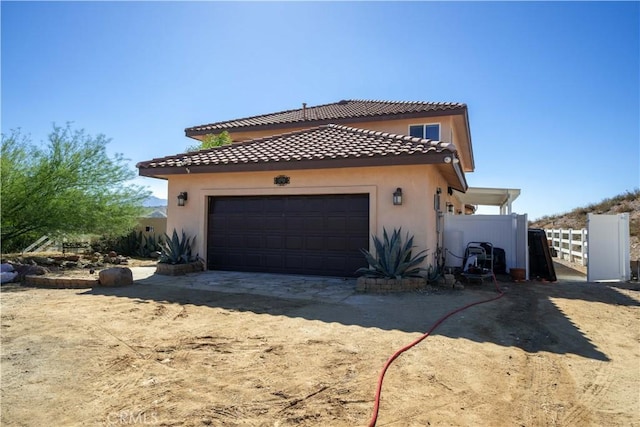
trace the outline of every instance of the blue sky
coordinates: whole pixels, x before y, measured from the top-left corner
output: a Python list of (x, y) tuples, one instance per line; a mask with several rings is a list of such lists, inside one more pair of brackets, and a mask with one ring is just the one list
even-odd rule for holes
[[(102, 133), (111, 138), (110, 153), (123, 153), (132, 163), (181, 152), (193, 142), (184, 136), (184, 128), (200, 124), (296, 108), (303, 102), (314, 105), (349, 99), (464, 102), (468, 104), (476, 170), (466, 176), (470, 186), (521, 188), (522, 192), (513, 209), (532, 218), (565, 211), (640, 187), (640, 2), (499, 3), (477, 2), (340, 3), (96, 2), (1, 2), (2, 133), (19, 127), (36, 142), (44, 141), (53, 124), (70, 122), (92, 134)], [(138, 179), (160, 197), (167, 198), (165, 180)]]

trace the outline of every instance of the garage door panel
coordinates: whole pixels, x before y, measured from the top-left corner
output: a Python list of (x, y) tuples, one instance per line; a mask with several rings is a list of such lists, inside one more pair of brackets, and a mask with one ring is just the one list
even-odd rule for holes
[(261, 212), (265, 214), (280, 214), (286, 210), (286, 199), (272, 199), (267, 202), (266, 203), (264, 198), (259, 198), (262, 202), (262, 207)]
[(335, 251), (341, 251), (343, 248), (348, 247), (348, 243), (349, 239), (343, 236), (342, 237), (330, 236), (328, 237), (327, 238), (326, 245), (328, 250)]
[(264, 216), (261, 221), (263, 230), (268, 231), (277, 232), (281, 232), (285, 230), (285, 222), (282, 216)]
[(301, 250), (304, 248), (304, 238), (301, 236), (297, 236), (299, 235), (294, 236), (288, 235), (286, 238), (286, 244), (285, 248), (289, 250), (294, 250), (292, 249)]
[(359, 236), (348, 236), (347, 239), (349, 243), (348, 242), (348, 247), (356, 247), (359, 249), (368, 249), (369, 247), (369, 240), (368, 236), (363, 238)]
[(325, 261), (328, 268), (333, 269), (344, 269), (347, 264), (345, 261), (345, 258), (339, 257), (327, 257)]
[(313, 216), (304, 217), (303, 222), (303, 227), (306, 229), (318, 230), (322, 230), (325, 227), (324, 218), (314, 213)]
[(352, 230), (362, 230), (365, 224), (368, 228), (369, 218), (367, 217), (352, 217), (354, 216), (346, 218), (347, 229)]
[(211, 219), (209, 223), (211, 228), (216, 229), (222, 229), (226, 227), (227, 225), (227, 218), (217, 218), (219, 217)]
[(211, 197), (209, 203), (208, 268), (239, 271), (251, 271), (342, 276), (352, 276), (357, 268), (365, 266), (366, 262), (359, 249), (368, 247), (369, 235), (369, 196), (365, 194), (350, 195), (264, 196), (239, 197), (233, 196)]
[(303, 198), (294, 196), (287, 199), (287, 212), (294, 214), (303, 214), (309, 212), (309, 208), (310, 202)]
[(227, 217), (224, 226), (229, 228), (230, 229), (236, 229), (245, 225), (245, 221), (244, 215), (239, 215), (235, 214), (237, 215), (229, 216)]
[(284, 248), (283, 244), (284, 236), (276, 236), (268, 235), (270, 236), (266, 236), (266, 242), (265, 247), (268, 249), (282, 249)]
[(263, 262), (261, 266), (267, 269), (266, 271), (277, 271), (283, 267), (283, 258), (281, 253), (269, 253), (264, 255)]
[(284, 255), (285, 260), (284, 262), (286, 268), (291, 270), (291, 271), (295, 272), (302, 266), (304, 261), (304, 257), (300, 254), (293, 253), (289, 252)]
[(306, 269), (315, 270), (321, 271), (327, 267), (325, 261), (325, 257), (311, 254), (307, 254), (304, 258), (303, 265)]
[(247, 234), (245, 237), (245, 246), (248, 248), (254, 248), (252, 249), (260, 248), (264, 246), (264, 240), (262, 235), (260, 234)]
[(285, 224), (285, 228), (288, 232), (297, 233), (302, 232), (307, 229), (307, 225), (306, 218), (302, 217), (298, 215), (294, 216), (288, 213), (287, 217), (282, 219)]
[(307, 236), (305, 240), (305, 249), (307, 250), (318, 251), (322, 251), (325, 247), (325, 241), (324, 237), (320, 236)]
[(346, 232), (346, 218), (343, 216), (339, 217), (331, 217), (327, 218), (326, 224), (328, 230), (332, 230), (334, 232), (338, 231), (339, 232)]

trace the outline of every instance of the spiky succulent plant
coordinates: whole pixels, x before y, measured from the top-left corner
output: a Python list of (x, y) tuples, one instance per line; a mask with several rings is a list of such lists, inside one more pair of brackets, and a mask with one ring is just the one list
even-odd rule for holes
[(382, 242), (377, 236), (373, 236), (375, 251), (375, 255), (365, 249), (361, 249), (370, 267), (365, 268), (361, 268), (356, 271), (356, 274), (380, 278), (393, 278), (397, 279), (409, 277), (419, 277), (425, 270), (422, 268), (417, 267), (427, 256), (427, 250), (420, 251), (416, 256), (412, 256), (413, 243), (413, 236), (409, 237), (407, 232), (404, 243), (401, 234), (401, 229), (395, 229), (390, 237), (384, 227)]

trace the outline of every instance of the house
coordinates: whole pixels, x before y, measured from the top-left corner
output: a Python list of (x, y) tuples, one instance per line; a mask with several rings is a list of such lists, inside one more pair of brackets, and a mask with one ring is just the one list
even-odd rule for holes
[(461, 213), (468, 209), (469, 199), (460, 198), (469, 190), (465, 175), (475, 169), (467, 105), (459, 103), (403, 102), (359, 100), (344, 100), (330, 104), (308, 106), (286, 111), (190, 127), (185, 130), (187, 138), (201, 139), (206, 135), (228, 131), (234, 142), (230, 145), (143, 161), (137, 164), (140, 175), (168, 180), (169, 198), (167, 230), (176, 229), (196, 238), (194, 251), (207, 261), (207, 269), (340, 276), (352, 276), (356, 269), (367, 264), (359, 249), (370, 247), (373, 235), (382, 235), (383, 229), (400, 228), (414, 236), (415, 250), (430, 250), (424, 266), (435, 264), (442, 246), (441, 219), (444, 213)]

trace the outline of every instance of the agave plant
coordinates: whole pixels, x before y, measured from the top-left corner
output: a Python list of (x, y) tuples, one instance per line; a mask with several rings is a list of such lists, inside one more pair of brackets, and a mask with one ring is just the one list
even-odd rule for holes
[(383, 242), (377, 236), (373, 236), (376, 255), (374, 255), (367, 250), (361, 249), (369, 265), (368, 268), (361, 268), (356, 271), (357, 274), (381, 278), (393, 278), (397, 279), (409, 277), (419, 277), (424, 269), (417, 267), (427, 256), (427, 250), (420, 251), (416, 256), (412, 256), (413, 241), (413, 236), (409, 237), (408, 232), (404, 244), (402, 240), (401, 229), (394, 230), (390, 237), (385, 229), (383, 229)]
[(136, 255), (143, 258), (147, 258), (151, 257), (153, 252), (162, 252), (162, 247), (161, 245), (163, 241), (162, 236), (156, 237), (155, 233), (144, 236), (141, 231), (140, 232), (139, 245), (137, 250)]
[(168, 264), (186, 264), (194, 261), (198, 258), (192, 256), (191, 245), (195, 243), (195, 237), (192, 239), (187, 237), (184, 231), (182, 231), (182, 236), (180, 239), (177, 232), (174, 228), (173, 233), (171, 238), (165, 232), (165, 239), (160, 242), (161, 251), (161, 255), (158, 262)]

